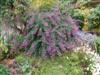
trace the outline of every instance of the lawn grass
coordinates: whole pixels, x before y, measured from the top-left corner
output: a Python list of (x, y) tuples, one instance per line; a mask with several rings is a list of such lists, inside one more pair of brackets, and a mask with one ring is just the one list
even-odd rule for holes
[[(85, 69), (92, 63), (88, 57), (85, 53), (77, 52), (69, 52), (67, 53), (66, 53), (61, 56), (57, 56), (56, 58), (50, 59), (33, 58), (28, 58), (22, 55), (20, 55), (16, 57), (16, 61), (20, 64), (21, 64), (22, 70), (23, 75), (85, 75), (83, 74), (88, 75), (92, 75), (92, 73), (88, 70)], [(25, 63), (26, 62), (28, 63)]]

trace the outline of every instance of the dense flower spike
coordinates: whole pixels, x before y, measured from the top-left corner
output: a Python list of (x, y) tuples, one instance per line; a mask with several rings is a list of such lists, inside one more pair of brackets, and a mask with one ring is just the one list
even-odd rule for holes
[[(79, 24), (78, 21), (77, 21), (70, 16), (69, 12), (65, 11), (63, 11), (59, 5), (59, 2), (57, 6), (56, 4), (55, 6), (52, 10), (48, 11), (40, 11), (34, 12), (34, 11), (32, 12), (28, 11), (25, 9), (26, 12), (24, 14), (24, 10), (22, 14), (20, 11), (20, 13), (15, 15), (14, 22), (15, 20), (16, 24), (15, 26), (17, 26), (17, 24), (16, 20), (18, 21), (22, 20), (22, 23), (19, 22), (18, 25), (19, 23), (22, 27), (23, 28), (18, 27), (18, 31), (22, 32), (18, 34), (19, 36), (19, 34), (23, 36), (24, 37), (22, 41), (19, 43), (18, 44), (18, 45), (20, 49), (25, 51), (27, 54), (29, 51), (29, 54), (40, 55), (46, 55), (48, 54), (50, 56), (54, 56), (61, 52), (63, 52), (71, 50), (76, 46), (77, 46), (76, 42), (78, 42), (77, 40), (81, 39), (79, 38), (78, 38), (79, 26), (78, 28)], [(27, 7), (26, 5), (25, 7)], [(24, 17), (21, 17), (22, 16)], [(33, 53), (30, 53), (31, 52)]]

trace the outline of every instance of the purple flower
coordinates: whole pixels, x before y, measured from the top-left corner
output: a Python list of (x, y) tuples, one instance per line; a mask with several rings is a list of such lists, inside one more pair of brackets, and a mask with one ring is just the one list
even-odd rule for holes
[(72, 44), (66, 43), (66, 49), (68, 50), (72, 50), (75, 46), (76, 45)]
[(29, 25), (32, 25), (35, 21), (34, 17), (33, 19), (32, 17), (28, 22)]
[(35, 44), (33, 42), (31, 46), (34, 50), (35, 47)]
[(57, 51), (56, 47), (54, 46), (48, 46), (47, 50), (47, 54), (50, 56), (52, 56), (52, 57), (56, 55)]
[(59, 45), (59, 46), (62, 51), (66, 51), (65, 44), (64, 44), (60, 42)]
[(23, 48), (27, 48), (30, 42), (29, 40), (26, 40), (22, 43), (21, 47)]
[(49, 22), (44, 22), (43, 25), (47, 27), (48, 25), (49, 27), (48, 23)]
[(57, 23), (54, 19), (53, 17), (55, 16), (50, 16), (49, 19), (53, 25), (57, 25)]
[(51, 43), (52, 43), (52, 38), (51, 33), (51, 29), (48, 29), (45, 33), (45, 38), (48, 44)]

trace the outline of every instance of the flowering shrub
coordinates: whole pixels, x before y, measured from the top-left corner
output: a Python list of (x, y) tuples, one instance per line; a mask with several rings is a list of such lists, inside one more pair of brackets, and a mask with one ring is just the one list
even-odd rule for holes
[(51, 13), (50, 12), (44, 13), (36, 14), (29, 19), (27, 23), (26, 32), (27, 33), (25, 37), (25, 39), (22, 44), (21, 47), (22, 48), (30, 55), (30, 54), (41, 55), (52, 56), (59, 55), (57, 54), (67, 51), (65, 50), (70, 50), (75, 47), (76, 43), (75, 42), (75, 34), (78, 30), (78, 27), (76, 25), (75, 19), (74, 21), (68, 14), (64, 13), (66, 14), (63, 14), (59, 11), (61, 10), (56, 10)]
[[(24, 1), (26, 2), (20, 1), (9, 2), (13, 5), (13, 9), (9, 9), (10, 11), (12, 10), (12, 12), (10, 12), (12, 18), (7, 21), (4, 22), (8, 24), (15, 30), (16, 33), (15, 34), (24, 36), (24, 42), (22, 39), (22, 42), (18, 42), (16, 37), (14, 35), (13, 40), (10, 41), (11, 45), (12, 43), (12, 47), (11, 51), (13, 50), (15, 52), (19, 50), (20, 47), (20, 50), (25, 50), (26, 53), (30, 55), (42, 56), (46, 55), (47, 56), (54, 56), (64, 52), (67, 50), (71, 50), (72, 49), (77, 45), (75, 41), (76, 41), (76, 33), (78, 30), (78, 26), (76, 25), (76, 21), (72, 19), (68, 12), (64, 12), (57, 4), (54, 9), (48, 12), (49, 11), (41, 12), (34, 12), (30, 13), (27, 8), (29, 7), (30, 9), (30, 6), (27, 6), (27, 0)], [(46, 3), (46, 1), (40, 0), (44, 2), (42, 3), (47, 5), (42, 5), (45, 10), (45, 8), (44, 7), (49, 4), (51, 8), (52, 4), (48, 3)], [(49, 1), (52, 3), (52, 0)], [(26, 4), (23, 4), (24, 3)]]

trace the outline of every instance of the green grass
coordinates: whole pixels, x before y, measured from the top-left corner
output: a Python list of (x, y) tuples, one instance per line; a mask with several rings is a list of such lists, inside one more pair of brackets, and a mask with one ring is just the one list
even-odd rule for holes
[(8, 68), (4, 67), (6, 66), (2, 64), (0, 64), (0, 75), (10, 75), (10, 70), (9, 72)]
[[(64, 55), (56, 57), (57, 58), (49, 59), (33, 58), (26, 58), (26, 56), (24, 56), (20, 55), (16, 57), (17, 62), (21, 64), (23, 75), (84, 75), (84, 67), (85, 68), (89, 66), (89, 64), (93, 63), (92, 62), (88, 56), (89, 55), (84, 54), (86, 53), (78, 52), (71, 52), (73, 53), (67, 52), (69, 53), (65, 53)], [(92, 75), (90, 71), (86, 71), (86, 74), (85, 75)], [(31, 63), (30, 61), (31, 59)]]

